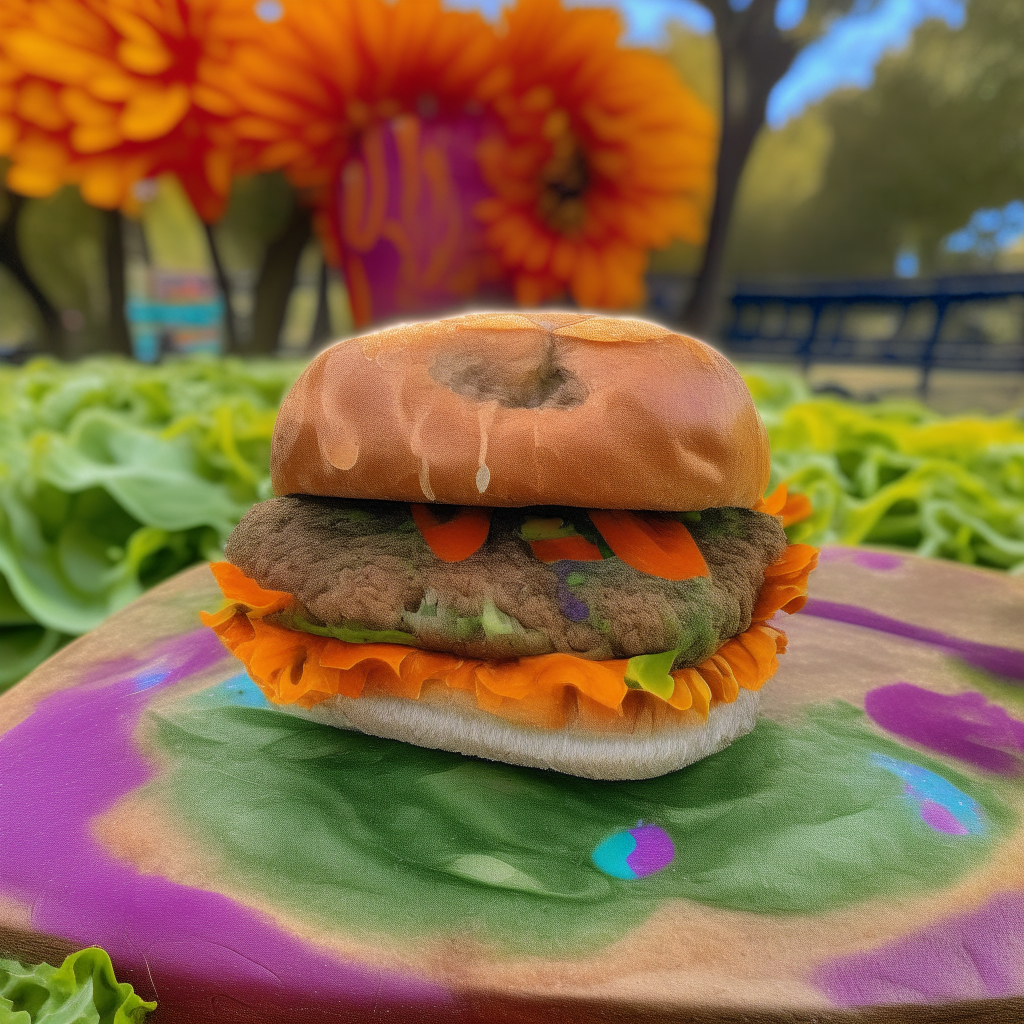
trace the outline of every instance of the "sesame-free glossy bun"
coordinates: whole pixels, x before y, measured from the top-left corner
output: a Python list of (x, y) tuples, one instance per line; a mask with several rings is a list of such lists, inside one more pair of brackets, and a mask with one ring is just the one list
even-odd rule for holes
[(489, 506), (568, 505), (592, 508), (685, 511), (716, 507), (752, 507), (767, 487), (770, 466), (767, 436), (744, 382), (726, 358), (701, 342), (649, 322), (576, 313), (542, 312), (482, 313), (394, 327), (332, 345), (313, 360), (286, 396), (273, 433), (272, 478), (275, 493)]

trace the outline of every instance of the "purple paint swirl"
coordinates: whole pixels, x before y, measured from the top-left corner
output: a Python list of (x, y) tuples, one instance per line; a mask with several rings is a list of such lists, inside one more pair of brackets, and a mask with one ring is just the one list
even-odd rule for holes
[(822, 548), (819, 555), (819, 563), (824, 564), (837, 561), (851, 561), (858, 566), (875, 571), (885, 572), (892, 571), (900, 567), (905, 561), (905, 557), (895, 554), (865, 550), (857, 548), (831, 545)]
[(975, 666), (1009, 679), (1024, 681), (1024, 651), (962, 639), (933, 629), (901, 621), (858, 606), (812, 598), (808, 599), (801, 612), (805, 614), (872, 629), (941, 648)]
[(267, 918), (225, 896), (141, 873), (110, 854), (92, 835), (92, 820), (150, 779), (153, 773), (131, 740), (141, 713), (154, 696), (176, 683), (210, 668), (228, 656), (213, 633), (203, 628), (161, 646), (143, 663), (121, 658), (87, 674), (78, 685), (42, 699), (28, 718), (0, 737), (0, 777), (3, 783), (3, 814), (0, 818), (0, 893), (32, 908), (32, 928), (81, 945), (100, 944), (110, 952), (119, 972), (149, 998), (228, 998), (254, 999), (271, 1016), (316, 990), (316, 1000), (342, 1006), (406, 1005), (420, 1001), (445, 1004), (449, 994), (418, 979), (377, 968), (349, 965), (284, 932)]
[(908, 937), (868, 951), (834, 959), (820, 967), (812, 977), (812, 982), (837, 1005), (846, 1007), (902, 1003), (933, 1003), (957, 1000), (1024, 996), (1024, 893), (1010, 892), (998, 896), (973, 912), (953, 915)]
[(865, 711), (879, 726), (900, 737), (987, 771), (1007, 775), (1024, 775), (1024, 723), (1012, 717), (1001, 707), (988, 701), (982, 694), (972, 691), (954, 695), (945, 695), (905, 682), (900, 682), (869, 691), (864, 700)]
[(967, 835), (971, 834), (969, 829), (956, 818), (947, 808), (940, 804), (927, 799), (921, 802), (919, 810), (921, 819), (931, 828), (935, 831), (953, 835)]

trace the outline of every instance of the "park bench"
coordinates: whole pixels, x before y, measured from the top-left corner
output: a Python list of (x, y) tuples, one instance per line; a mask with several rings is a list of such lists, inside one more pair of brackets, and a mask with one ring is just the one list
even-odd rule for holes
[[(813, 363), (848, 363), (913, 366), (920, 369), (920, 390), (926, 393), (930, 371), (936, 368), (1024, 373), (1024, 274), (1005, 273), (905, 279), (753, 282), (740, 282), (732, 293), (720, 341), (729, 354), (738, 358), (796, 361), (806, 369)], [(668, 275), (652, 275), (648, 278), (651, 312), (663, 318), (681, 308), (685, 282)]]

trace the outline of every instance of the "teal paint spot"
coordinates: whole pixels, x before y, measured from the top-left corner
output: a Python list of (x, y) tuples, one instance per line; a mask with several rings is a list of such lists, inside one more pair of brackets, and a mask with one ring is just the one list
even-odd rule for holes
[[(204, 843), (223, 865), (227, 881), (273, 907), (358, 935), (392, 934), (398, 942), (471, 934), (505, 949), (537, 955), (600, 948), (639, 925), (667, 898), (687, 898), (709, 906), (763, 913), (819, 913), (874, 897), (936, 891), (963, 876), (1014, 826), (1014, 818), (992, 783), (960, 775), (916, 753), (915, 760), (976, 804), (988, 828), (983, 834), (956, 835), (926, 827), (908, 811), (902, 780), (884, 765), (906, 765), (907, 748), (879, 737), (860, 710), (840, 702), (813, 707), (798, 725), (765, 721), (719, 754), (661, 778), (632, 782), (601, 782), (469, 758), (321, 726), (269, 707), (244, 706), (244, 680), (237, 695), (218, 687), (151, 711), (149, 730), (164, 769), (147, 791), (188, 825), (190, 840)], [(653, 822), (676, 842), (671, 866), (637, 881), (606, 874), (594, 860), (595, 851), (628, 822)], [(638, 877), (645, 870), (635, 849), (628, 865)]]
[(592, 861), (599, 870), (612, 877), (628, 880), (635, 880), (639, 877), (626, 861), (636, 848), (637, 840), (629, 831), (623, 831), (614, 834), (598, 844), (592, 855)]
[(219, 685), (197, 694), (193, 699), (194, 706), (209, 709), (217, 709), (227, 707), (245, 707), (272, 710), (273, 706), (266, 698), (258, 687), (244, 671), (232, 677)]
[(641, 822), (635, 828), (615, 833), (602, 841), (595, 849), (591, 858), (596, 867), (609, 876), (625, 880), (638, 880), (661, 871), (671, 863), (675, 855), (675, 848), (671, 838), (665, 830), (655, 825), (645, 825)]
[[(922, 819), (934, 830), (952, 834), (980, 835), (986, 832), (986, 825), (981, 815), (978, 803), (940, 775), (917, 765), (875, 752), (871, 757), (872, 762), (904, 781), (906, 796), (916, 807)], [(945, 818), (933, 809), (934, 804), (945, 811), (964, 829), (963, 833), (945, 824)]]

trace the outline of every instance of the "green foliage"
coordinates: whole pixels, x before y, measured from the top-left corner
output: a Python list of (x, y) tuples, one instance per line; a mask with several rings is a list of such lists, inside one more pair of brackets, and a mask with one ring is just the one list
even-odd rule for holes
[(95, 359), (70, 366), (39, 359), (20, 369), (0, 368), (0, 687), (13, 682), (70, 636), (83, 633), (154, 584), (198, 560), (217, 557), (231, 529), (252, 503), (269, 496), (269, 448), (277, 406), (299, 369), (299, 363), (188, 360), (147, 367), (113, 359)]
[(76, 188), (68, 186), (50, 196), (27, 201), (18, 223), (18, 244), (28, 272), (53, 305), (69, 314), (69, 339), (72, 354), (101, 349), (109, 330), (109, 306), (104, 249), (104, 222), (102, 212), (85, 204)]
[(118, 983), (108, 954), (98, 947), (91, 947), (69, 955), (58, 969), (49, 965), (27, 966), (11, 960), (0, 960), (0, 1020), (7, 1024), (141, 1024), (147, 1013), (156, 1009), (156, 1003), (143, 1001), (128, 983)]
[[(0, 265), (0, 348), (0, 352), (15, 350), (32, 342), (43, 331), (35, 307), (26, 293), (7, 267)], [(4, 217), (0, 211), (0, 223)]]
[(795, 375), (762, 370), (745, 376), (769, 431), (773, 456), (772, 483), (786, 481), (792, 490), (808, 494), (815, 509), (811, 518), (790, 528), (791, 539), (815, 543), (830, 542), (879, 544), (910, 548), (922, 555), (955, 559), (966, 563), (1024, 572), (1024, 422), (1013, 416), (944, 418), (916, 403), (859, 404), (811, 396)]
[[(964, 27), (955, 30), (935, 19), (922, 24), (907, 47), (882, 59), (870, 89), (837, 92), (779, 131), (763, 135), (747, 169), (731, 241), (731, 266), (739, 275), (778, 272), (847, 275), (889, 274), (897, 248), (916, 248), (924, 271), (941, 270), (951, 262), (939, 243), (981, 207), (998, 207), (1024, 194), (1024, 86), (1024, 24), (1017, 5), (999, 0), (970, 0)], [(801, 166), (802, 180), (815, 184), (811, 193), (799, 187), (790, 193), (770, 187), (780, 150), (786, 150), (788, 163)]]

